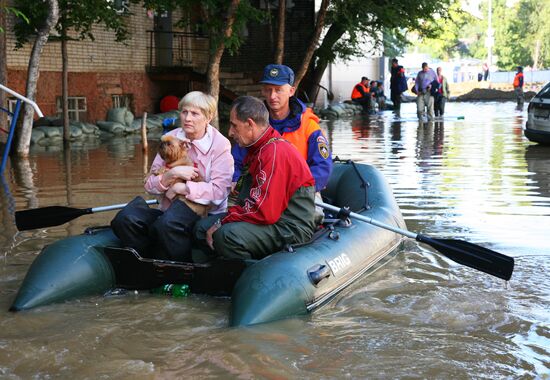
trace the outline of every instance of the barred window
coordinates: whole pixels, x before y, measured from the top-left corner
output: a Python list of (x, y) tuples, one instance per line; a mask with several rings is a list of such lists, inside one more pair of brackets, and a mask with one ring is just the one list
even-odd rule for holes
[(126, 107), (129, 111), (133, 112), (133, 94), (122, 94), (120, 95), (112, 95), (112, 99), (113, 107), (114, 108)]

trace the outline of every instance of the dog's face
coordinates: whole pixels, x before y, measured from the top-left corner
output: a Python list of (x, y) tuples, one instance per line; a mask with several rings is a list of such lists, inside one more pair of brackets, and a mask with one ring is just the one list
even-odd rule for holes
[(179, 139), (173, 136), (165, 135), (161, 137), (161, 142), (159, 146), (159, 154), (168, 166), (172, 163), (179, 161), (186, 160), (188, 157), (188, 142)]

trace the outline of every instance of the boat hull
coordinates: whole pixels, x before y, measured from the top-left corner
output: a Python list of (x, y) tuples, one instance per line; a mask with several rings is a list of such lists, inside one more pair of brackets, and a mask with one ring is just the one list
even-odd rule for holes
[[(402, 235), (359, 221), (335, 218), (333, 222), (318, 232), (316, 238), (308, 244), (289, 248), (258, 261), (237, 262), (233, 261), (218, 261), (206, 264), (180, 263), (143, 258), (130, 249), (123, 248), (110, 229), (92, 230), (85, 234), (60, 240), (44, 248), (32, 264), (10, 310), (17, 311), (91, 295), (100, 295), (116, 287), (131, 289), (147, 289), (166, 283), (189, 283), (193, 292), (221, 295), (232, 295), (231, 326), (258, 324), (309, 313), (323, 305), (367, 272), (373, 266), (400, 246)], [(352, 211), (393, 226), (404, 228), (405, 224), (389, 186), (380, 172), (371, 166), (351, 163), (336, 164), (327, 188), (322, 194), (327, 202), (339, 206), (349, 206)]]

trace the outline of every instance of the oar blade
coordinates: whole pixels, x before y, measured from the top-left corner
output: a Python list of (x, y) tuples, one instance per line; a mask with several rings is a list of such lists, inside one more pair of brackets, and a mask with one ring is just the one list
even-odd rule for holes
[(91, 213), (91, 209), (80, 209), (62, 206), (50, 206), (46, 207), (19, 211), (15, 212), (15, 220), (18, 231), (32, 230), (30, 229), (42, 228), (60, 225), (85, 214)]
[(429, 245), (447, 257), (456, 262), (508, 281), (512, 275), (514, 267), (514, 259), (510, 257), (472, 243), (466, 241), (454, 239), (437, 239), (428, 237), (424, 235), (418, 234), (415, 240)]

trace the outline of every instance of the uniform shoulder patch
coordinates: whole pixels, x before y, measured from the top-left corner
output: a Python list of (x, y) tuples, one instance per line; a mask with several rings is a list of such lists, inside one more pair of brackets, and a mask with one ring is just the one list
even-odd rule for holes
[(327, 159), (329, 156), (330, 152), (328, 147), (328, 143), (326, 139), (323, 135), (321, 135), (317, 137), (317, 141), (318, 149), (319, 153), (323, 159)]

